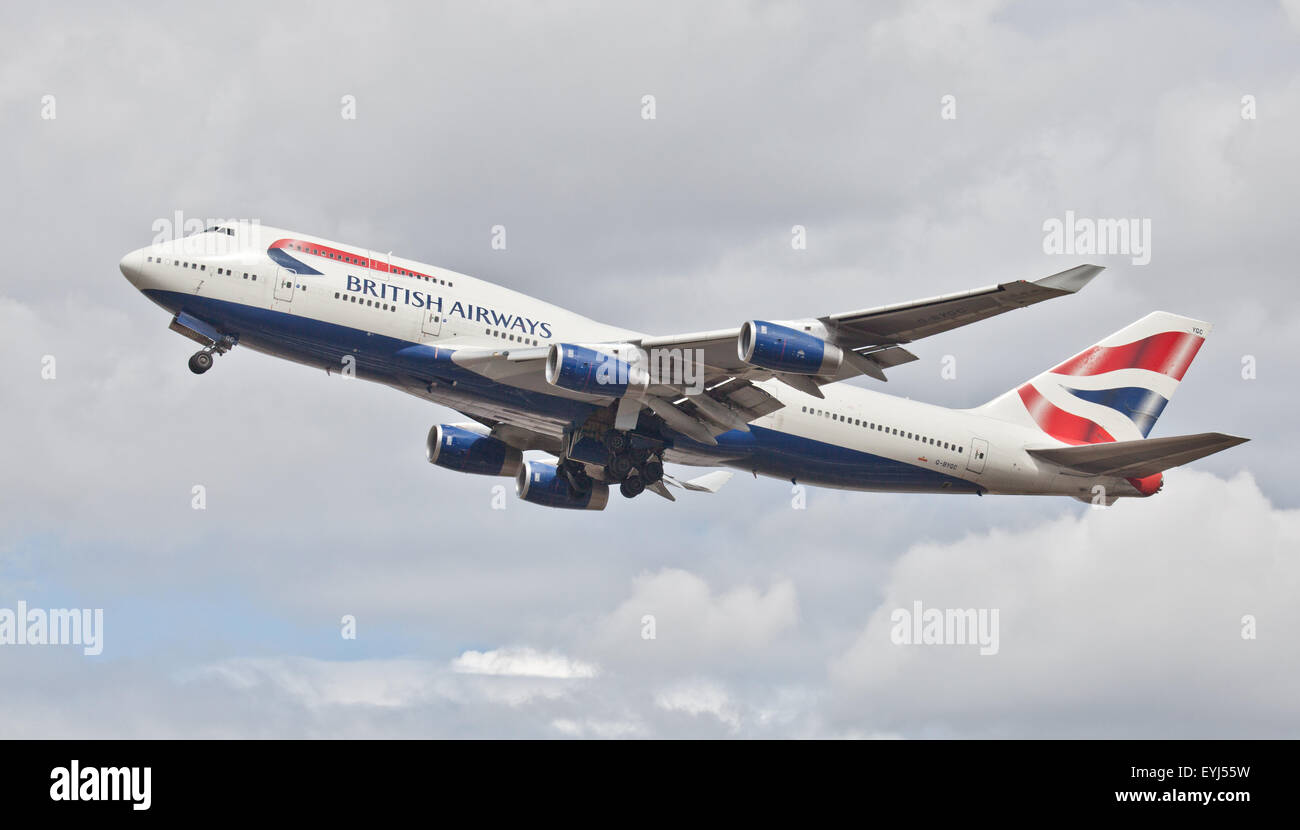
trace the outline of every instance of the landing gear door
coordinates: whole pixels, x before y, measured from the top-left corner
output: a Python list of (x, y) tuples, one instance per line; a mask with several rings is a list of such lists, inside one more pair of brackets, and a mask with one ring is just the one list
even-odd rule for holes
[(291, 302), (293, 298), (296, 282), (297, 275), (295, 271), (281, 267), (276, 270), (274, 289), (274, 298), (278, 301)]
[(977, 473), (982, 473), (984, 469), (985, 461), (988, 449), (988, 441), (978, 438), (972, 438), (968, 456), (968, 462), (967, 469), (972, 472)]

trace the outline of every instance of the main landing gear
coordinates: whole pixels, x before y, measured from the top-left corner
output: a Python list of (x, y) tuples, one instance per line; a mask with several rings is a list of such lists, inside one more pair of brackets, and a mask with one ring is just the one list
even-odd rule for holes
[(604, 463), (603, 480), (610, 485), (618, 484), (622, 496), (633, 498), (660, 482), (664, 476), (660, 445), (652, 439), (640, 438), (633, 442), (631, 432), (609, 429), (602, 433), (589, 431), (580, 435), (570, 434), (566, 439), (566, 451), (558, 463), (558, 470), (567, 482), (571, 493), (580, 496), (590, 491), (594, 481), (587, 471), (587, 465), (599, 464), (603, 454)]
[(578, 495), (584, 495), (591, 490), (593, 482), (582, 463), (572, 459), (565, 459), (560, 464), (560, 471), (565, 477), (572, 492)]
[(663, 466), (659, 458), (647, 450), (633, 448), (627, 433), (611, 430), (605, 436), (604, 444), (609, 451), (609, 456), (605, 470), (607, 481), (619, 481), (621, 494), (627, 498), (634, 498), (663, 478)]

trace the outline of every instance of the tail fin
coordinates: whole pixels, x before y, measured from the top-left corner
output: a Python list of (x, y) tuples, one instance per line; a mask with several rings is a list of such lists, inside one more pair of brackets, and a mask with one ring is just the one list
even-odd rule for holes
[(1145, 438), (1162, 412), (1212, 328), (1209, 323), (1160, 311), (1150, 314), (1047, 371), (974, 410), (979, 413), (1002, 420), (1037, 428), (1047, 435), (1064, 443), (1079, 445)]

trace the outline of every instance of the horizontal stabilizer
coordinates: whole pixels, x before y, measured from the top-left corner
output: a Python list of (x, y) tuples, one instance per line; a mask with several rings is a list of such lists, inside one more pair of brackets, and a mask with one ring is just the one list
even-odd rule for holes
[(1099, 443), (1079, 446), (1026, 450), (1033, 456), (1084, 473), (1094, 475), (1108, 475), (1127, 478), (1142, 478), (1198, 459), (1243, 443), (1249, 439), (1217, 433), (1202, 434)]

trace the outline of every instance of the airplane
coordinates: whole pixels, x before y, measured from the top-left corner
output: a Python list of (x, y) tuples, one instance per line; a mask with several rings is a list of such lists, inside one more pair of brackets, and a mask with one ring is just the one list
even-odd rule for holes
[[(461, 412), (471, 420), (432, 426), (426, 438), (426, 458), (435, 465), (462, 473), (514, 477), (522, 500), (555, 508), (602, 510), (614, 485), (629, 499), (648, 490), (675, 502), (671, 489), (714, 493), (738, 470), (820, 487), (884, 492), (1055, 495), (1108, 506), (1119, 498), (1152, 496), (1162, 488), (1164, 471), (1249, 440), (1219, 433), (1147, 438), (1211, 329), (1209, 323), (1157, 310), (979, 407), (954, 410), (839, 382), (862, 375), (884, 382), (885, 371), (918, 359), (909, 349), (916, 341), (1026, 306), (1076, 293), (1104, 269), (1085, 264), (1033, 281), (1014, 281), (916, 301), (795, 320), (748, 320), (729, 329), (659, 336), (608, 325), (495, 284), (435, 266), (301, 233), (240, 221), (216, 223), (187, 237), (159, 241), (126, 254), (118, 267), (133, 286), (171, 315), (170, 328), (203, 346), (188, 361), (198, 375), (236, 346), (383, 384)], [(728, 468), (685, 481), (664, 471), (664, 464)], [(543, 451), (554, 460), (524, 459), (528, 451)]]

